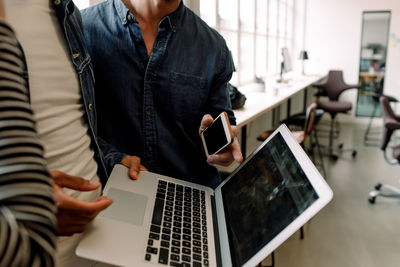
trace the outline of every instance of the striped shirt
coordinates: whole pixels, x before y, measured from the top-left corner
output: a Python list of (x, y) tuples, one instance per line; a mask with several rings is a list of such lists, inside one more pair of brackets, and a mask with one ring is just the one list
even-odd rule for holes
[(46, 163), (43, 157), (43, 149), (38, 139), (32, 114), (28, 100), (28, 93), (23, 75), (24, 63), (22, 59), (22, 54), (12, 29), (0, 18), (0, 266), (54, 266), (55, 245), (56, 239), (55, 229), (56, 219), (55, 215), (56, 210), (52, 196), (52, 181), (45, 168)]

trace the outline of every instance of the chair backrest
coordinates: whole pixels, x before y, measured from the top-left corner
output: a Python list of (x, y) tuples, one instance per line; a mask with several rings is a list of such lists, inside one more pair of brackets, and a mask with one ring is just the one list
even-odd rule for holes
[(348, 89), (348, 87), (343, 78), (343, 72), (340, 70), (333, 70), (329, 71), (326, 83), (321, 86), (331, 101), (337, 101), (339, 97), (339, 96), (344, 90)]
[(313, 130), (315, 125), (316, 113), (317, 105), (316, 103), (312, 103), (307, 109), (306, 112), (304, 129), (303, 130), (306, 136), (308, 136)]
[(384, 96), (383, 95), (380, 99), (381, 107), (383, 116), (384, 126), (383, 136), (382, 141), (381, 148), (382, 150), (386, 150), (388, 144), (394, 131), (394, 130), (399, 129), (400, 125), (400, 122), (397, 120), (389, 101), (388, 97)]

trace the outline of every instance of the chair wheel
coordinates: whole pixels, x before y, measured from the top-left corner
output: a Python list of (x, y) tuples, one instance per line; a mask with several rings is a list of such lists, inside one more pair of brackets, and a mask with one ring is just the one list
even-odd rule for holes
[(353, 151), (352, 154), (353, 159), (355, 156), (356, 158), (357, 152), (357, 151)]
[(374, 188), (379, 191), (381, 189), (382, 185), (381, 183), (377, 183)]
[(338, 147), (340, 149), (344, 148), (343, 147), (343, 144), (339, 144)]
[(369, 203), (374, 204), (375, 202), (376, 197), (369, 197), (368, 199)]
[(338, 160), (338, 156), (336, 155), (332, 155), (331, 154), (330, 159), (336, 161)]

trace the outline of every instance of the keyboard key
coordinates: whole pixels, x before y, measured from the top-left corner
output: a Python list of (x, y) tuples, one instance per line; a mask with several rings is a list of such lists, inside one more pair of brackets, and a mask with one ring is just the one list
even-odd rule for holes
[(165, 198), (169, 201), (174, 201), (174, 197), (172, 196), (168, 196)]
[(193, 267), (201, 267), (202, 266), (200, 262), (195, 262), (194, 260), (193, 265)]
[(169, 241), (170, 239), (170, 235), (164, 234), (162, 234), (161, 239), (164, 240)]
[(153, 247), (149, 247), (149, 245), (146, 250), (147, 252), (153, 254), (157, 254), (158, 249)]
[(208, 251), (208, 246), (207, 245), (203, 245), (203, 249), (204, 251)]
[(170, 206), (166, 206), (165, 209), (169, 211), (172, 211), (173, 209), (174, 208)]
[(155, 225), (151, 225), (151, 227), (150, 231), (156, 233), (160, 233), (161, 230), (160, 226)]
[(201, 241), (195, 240), (193, 240), (193, 245), (196, 246), (200, 247), (201, 245)]
[(208, 242), (207, 238), (203, 238), (203, 242), (204, 244), (208, 244)]
[(187, 228), (183, 228), (183, 233), (186, 234), (190, 235), (191, 234), (191, 230)]
[(182, 261), (188, 262), (192, 261), (191, 260), (190, 256), (184, 255), (182, 255)]
[(181, 235), (179, 234), (173, 233), (172, 236), (173, 239), (180, 240), (181, 239)]
[(166, 201), (166, 205), (169, 206), (173, 206), (173, 202), (171, 201)]
[(170, 259), (176, 261), (180, 261), (180, 257), (179, 256), (175, 254), (171, 254)]
[(201, 224), (200, 226), (200, 223), (196, 222), (193, 222), (193, 226), (199, 228), (200, 228)]
[(160, 248), (159, 261), (157, 261), (161, 264), (166, 264), (164, 265), (168, 264), (168, 259), (169, 253), (168, 249), (162, 248)]
[(151, 239), (148, 240), (148, 245), (151, 246), (153, 245), (153, 240)]
[(145, 260), (148, 261), (152, 260), (151, 259), (151, 254), (146, 254), (145, 256)]
[(173, 239), (172, 241), (172, 245), (178, 247), (180, 247), (180, 241)]
[(206, 238), (207, 236), (207, 232), (203, 232), (202, 234), (203, 238)]
[(167, 210), (163, 213), (167, 216), (171, 216), (172, 218), (172, 211), (169, 211)]
[(164, 247), (169, 248), (169, 244), (170, 245), (168, 241), (161, 241), (161, 243), (160, 243), (162, 247)]
[(185, 186), (184, 191), (186, 192), (190, 192), (191, 194), (192, 189), (189, 187)]
[(164, 222), (163, 225), (164, 227), (171, 228), (171, 223), (169, 222)]
[(194, 227), (193, 229), (193, 233), (200, 234), (201, 231), (200, 228)]
[(165, 199), (165, 194), (160, 192), (157, 192), (156, 197), (156, 198)]
[(206, 259), (204, 259), (204, 266), (209, 266), (209, 261)]
[(183, 225), (183, 227), (187, 228), (191, 228), (191, 224), (186, 222), (184, 222)]
[(170, 264), (170, 266), (177, 267), (182, 267), (182, 264), (175, 262), (171, 261)]
[(201, 249), (198, 247), (193, 247), (193, 252), (196, 253), (201, 254)]
[(153, 211), (152, 224), (157, 225), (161, 225), (163, 210), (164, 204), (164, 200), (157, 198), (156, 197), (154, 209)]
[(176, 191), (183, 192), (183, 186), (181, 185), (176, 185)]
[(167, 182), (163, 180), (159, 180), (159, 185), (165, 185), (166, 187), (167, 183)]
[[(193, 254), (193, 259), (196, 260), (201, 261), (201, 255), (195, 254)], [(200, 265), (201, 267), (201, 264)]]
[(172, 253), (179, 254), (180, 253), (180, 249), (176, 247), (172, 247), (171, 250)]
[(151, 239), (159, 240), (160, 239), (160, 235), (158, 234), (150, 233), (149, 236), (150, 240)]
[(191, 243), (187, 241), (183, 241), (183, 246), (190, 248), (191, 247)]
[(191, 236), (189, 235), (183, 234), (183, 240), (190, 241), (191, 241)]
[(177, 210), (175, 210), (174, 213), (174, 215), (178, 216), (182, 216), (182, 212)]
[(191, 253), (190, 249), (186, 248), (182, 248), (182, 253), (190, 255)]
[(191, 263), (187, 263), (183, 262), (182, 265), (182, 267), (191, 267), (190, 264)]
[(173, 227), (173, 233), (175, 233), (180, 234), (181, 233), (181, 229), (178, 227)]
[(172, 231), (168, 228), (163, 228), (162, 232), (165, 234), (170, 234), (171, 232)]
[(208, 252), (204, 252), (203, 255), (204, 258), (207, 259), (208, 259)]
[(172, 218), (168, 216), (166, 216), (165, 215), (164, 220), (168, 222), (172, 222)]
[(181, 228), (182, 224), (181, 222), (174, 221), (173, 226), (174, 224), (174, 228), (175, 227)]

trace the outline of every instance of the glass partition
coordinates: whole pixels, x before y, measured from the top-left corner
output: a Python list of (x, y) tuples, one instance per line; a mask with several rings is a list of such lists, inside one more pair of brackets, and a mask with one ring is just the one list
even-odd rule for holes
[(359, 74), (359, 83), (361, 86), (358, 91), (356, 114), (356, 116), (376, 117), (381, 115), (378, 101), (379, 95), (383, 94), (385, 77), (387, 49), (391, 14), (391, 11), (364, 11), (362, 18), (362, 31), (360, 55)]

